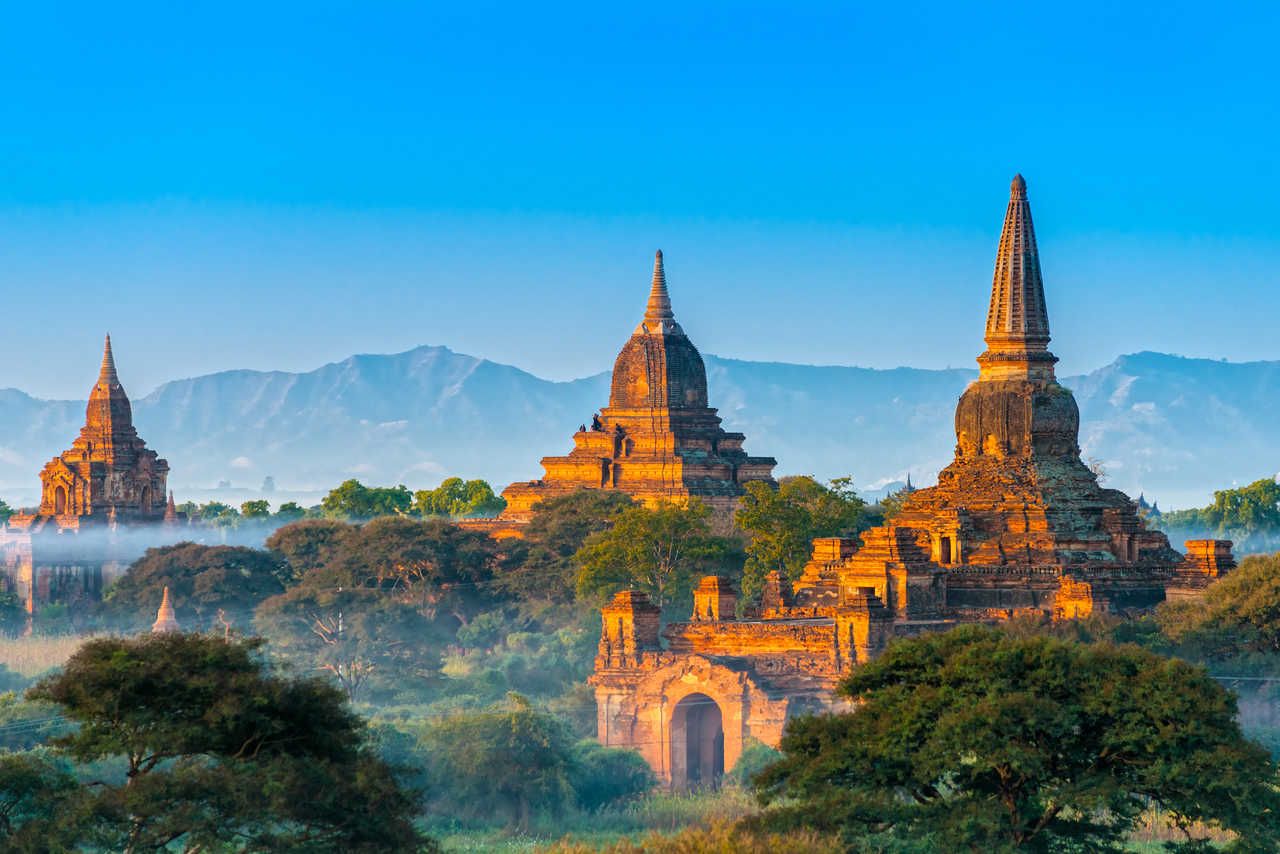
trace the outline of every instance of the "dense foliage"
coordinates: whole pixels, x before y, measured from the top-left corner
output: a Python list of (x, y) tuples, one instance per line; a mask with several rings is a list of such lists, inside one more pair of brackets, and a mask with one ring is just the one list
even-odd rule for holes
[(102, 607), (103, 616), (111, 626), (138, 629), (150, 626), (167, 586), (180, 624), (187, 628), (223, 628), (230, 626), (246, 627), (252, 618), (253, 610), (262, 600), (282, 592), (292, 577), (287, 565), (272, 552), (242, 547), (198, 545), (189, 541), (149, 549), (112, 588)]
[(586, 489), (545, 500), (536, 505), (533, 517), (524, 529), (522, 538), (507, 545), (513, 555), (499, 582), (504, 591), (517, 598), (546, 600), (550, 604), (562, 605), (574, 602), (579, 567), (575, 555), (591, 535), (606, 530), (621, 512), (636, 506), (630, 497), (620, 492)]
[(835, 479), (825, 486), (809, 476), (782, 478), (776, 489), (763, 482), (749, 482), (735, 518), (737, 525), (749, 536), (741, 591), (745, 600), (758, 598), (767, 574), (777, 571), (793, 579), (798, 578), (811, 553), (813, 539), (820, 537), (853, 537), (860, 531), (865, 503), (857, 497), (848, 478)]
[(661, 609), (675, 605), (677, 611), (687, 614), (691, 609), (692, 591), (700, 577), (709, 574), (740, 575), (740, 555), (733, 539), (713, 534), (709, 509), (696, 498), (683, 503), (663, 502), (654, 507), (631, 507), (618, 512), (610, 527), (591, 535), (575, 555), (579, 570), (576, 587), (579, 595), (597, 604), (623, 588), (645, 592)]
[(133, 639), (103, 639), (87, 642), (58, 673), (41, 680), (28, 694), (33, 700), (56, 704), (76, 728), (50, 740), (57, 753), (82, 767), (88, 779), (82, 784), (39, 755), (0, 761), (0, 802), (21, 805), (5, 818), (19, 838), (56, 839), (68, 850), (112, 850), (138, 852), (221, 850), (253, 851), (372, 852), (435, 850), (415, 827), (416, 797), (369, 745), (364, 726), (335, 689), (321, 680), (289, 678), (273, 672), (258, 657), (260, 642), (228, 643), (217, 637), (174, 633)]
[[(933, 840), (940, 850), (1119, 851), (1139, 815), (1152, 804), (1188, 825), (1203, 821), (1238, 833), (1232, 851), (1271, 851), (1280, 840), (1280, 796), (1275, 787), (1275, 767), (1264, 750), (1241, 735), (1234, 697), (1196, 667), (1133, 647), (1074, 643), (1043, 636), (1013, 638), (997, 630), (973, 626), (894, 644), (878, 658), (858, 668), (839, 688), (839, 695), (859, 701), (850, 713), (798, 719), (789, 726), (781, 747), (786, 757), (757, 777), (765, 802), (791, 798), (769, 816), (778, 827), (802, 826), (840, 832), (850, 839)], [(1187, 839), (1177, 850), (1203, 851), (1202, 843)]]
[(1158, 518), (1158, 525), (1175, 539), (1179, 536), (1190, 538), (1206, 536), (1234, 540), (1237, 553), (1266, 551), (1280, 548), (1280, 485), (1272, 478), (1263, 478), (1241, 488), (1215, 491), (1213, 504), (1203, 508), (1167, 512)]
[(457, 476), (445, 480), (435, 490), (423, 490), (414, 493), (414, 512), (424, 517), (437, 516), (453, 518), (493, 517), (506, 508), (506, 501), (495, 494), (492, 488), (486, 481), (477, 479), (465, 481)]
[(1280, 654), (1280, 552), (1269, 555), (1253, 555), (1243, 558), (1235, 570), (1209, 586), (1202, 601), (1167, 603), (1157, 609), (1156, 620), (1165, 636), (1185, 652), (1193, 651), (1198, 657), (1219, 661), (1235, 657), (1247, 651), (1272, 655)]
[(355, 479), (350, 479), (331, 491), (321, 502), (322, 513), (329, 518), (358, 520), (371, 519), (379, 516), (408, 514), (414, 498), (405, 486), (387, 487), (366, 487)]

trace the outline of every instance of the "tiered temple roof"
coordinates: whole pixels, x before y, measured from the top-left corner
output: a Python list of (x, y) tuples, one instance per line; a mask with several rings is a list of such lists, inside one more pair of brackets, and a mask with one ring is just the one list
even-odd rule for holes
[(542, 458), (545, 475), (541, 480), (511, 484), (502, 494), (509, 504), (501, 519), (518, 521), (528, 519), (536, 502), (583, 488), (618, 490), (645, 501), (699, 497), (724, 521), (730, 520), (747, 481), (772, 481), (773, 458), (748, 456), (742, 448), (744, 434), (724, 431), (715, 409), (708, 406), (706, 371), (701, 355), (674, 318), (661, 251), (657, 251), (645, 314), (614, 363), (609, 405), (574, 435), (574, 448), (567, 456)]

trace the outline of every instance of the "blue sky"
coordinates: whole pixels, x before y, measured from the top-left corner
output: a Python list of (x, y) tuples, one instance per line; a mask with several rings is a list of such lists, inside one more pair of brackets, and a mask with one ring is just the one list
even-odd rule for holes
[(0, 37), (0, 268), (6, 295), (0, 383), (43, 396), (83, 396), (94, 378), (103, 332), (111, 331), (124, 384), (137, 396), (167, 379), (238, 367), (302, 370), (358, 352), (392, 352), (431, 342), (564, 379), (606, 369), (642, 310), (653, 249), (664, 249), (677, 316), (702, 350), (730, 357), (876, 366), (973, 366), (1010, 177), (1025, 174), (1037, 226), (1060, 371), (1079, 373), (1141, 348), (1232, 360), (1279, 359), (1280, 273), (1276, 4), (954, 4), (706, 4), (138, 3), (109, 5), (8, 4)]

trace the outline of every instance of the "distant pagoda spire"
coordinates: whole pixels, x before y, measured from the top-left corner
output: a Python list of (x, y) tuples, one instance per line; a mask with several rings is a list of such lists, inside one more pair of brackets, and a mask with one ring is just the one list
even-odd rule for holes
[(659, 323), (664, 320), (670, 320), (674, 318), (666, 282), (663, 261), (663, 254), (660, 249), (655, 252), (654, 267), (650, 294), (646, 309), (645, 320), (650, 322)]
[(995, 265), (985, 332), (987, 351), (979, 359), (983, 377), (1000, 379), (1021, 375), (1051, 373), (1055, 359), (1046, 349), (1050, 339), (1048, 316), (1035, 233), (1024, 178), (1019, 174), (1013, 178)]
[(152, 627), (152, 633), (163, 633), (180, 631), (180, 626), (176, 618), (175, 610), (171, 604), (169, 586), (164, 587), (162, 602), (158, 610), (157, 618)]
[(643, 321), (637, 329), (636, 333), (663, 334), (683, 334), (683, 330), (675, 321), (666, 281), (662, 250), (657, 250), (655, 254), (654, 267), (650, 292)]
[(110, 335), (107, 334), (105, 340), (104, 351), (98, 384), (109, 388), (110, 386), (119, 385), (119, 381), (114, 360), (111, 343)]
[(174, 525), (178, 523), (177, 514), (173, 491), (170, 490), (166, 507), (165, 515), (163, 520), (165, 525)]

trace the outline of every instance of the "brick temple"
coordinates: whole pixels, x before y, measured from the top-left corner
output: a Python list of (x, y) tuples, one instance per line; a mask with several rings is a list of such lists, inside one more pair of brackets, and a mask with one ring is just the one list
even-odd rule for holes
[(744, 434), (724, 431), (715, 409), (709, 406), (705, 363), (673, 314), (660, 250), (656, 252), (652, 282), (645, 315), (618, 356), (613, 369), (609, 405), (574, 434), (574, 449), (566, 456), (545, 457), (540, 461), (546, 473), (541, 480), (511, 484), (502, 494), (508, 505), (498, 522), (527, 522), (537, 501), (586, 488), (622, 491), (644, 502), (697, 498), (710, 507), (718, 520), (728, 525), (748, 481), (773, 482), (774, 458), (748, 456), (743, 449)]
[(1172, 548), (1163, 532), (1147, 529), (1133, 502), (1121, 491), (1103, 488), (1079, 456), (1079, 411), (1071, 392), (1056, 381), (1041, 271), (1025, 183), (1018, 175), (1012, 185), (997, 256), (979, 375), (959, 399), (955, 415), (956, 459), (939, 474), (937, 486), (910, 491), (896, 517), (856, 539), (819, 539), (799, 579), (770, 575), (759, 606), (736, 620), (736, 595), (725, 581), (709, 576), (697, 589), (692, 620), (659, 629), (659, 611), (639, 592), (620, 592), (603, 611), (603, 630), (592, 683), (596, 687), (599, 739), (607, 746), (636, 747), (661, 778), (676, 786), (711, 783), (735, 762), (748, 738), (776, 746), (789, 716), (831, 706), (832, 691), (841, 676), (882, 649), (888, 640), (969, 622), (997, 622), (1021, 614), (1048, 614), (1056, 618), (1147, 609), (1169, 598), (1197, 596), (1210, 581), (1234, 567), (1230, 541), (1189, 541), (1187, 557)]
[(107, 335), (99, 376), (89, 396), (84, 427), (69, 449), (50, 460), (41, 471), (41, 506), (11, 516), (0, 540), (7, 580), (31, 612), (38, 602), (96, 599), (130, 558), (116, 547), (114, 533), (118, 526), (135, 526), (178, 521), (171, 497), (165, 494), (169, 465), (139, 437), (132, 421), (131, 404), (117, 374), (110, 339)]

